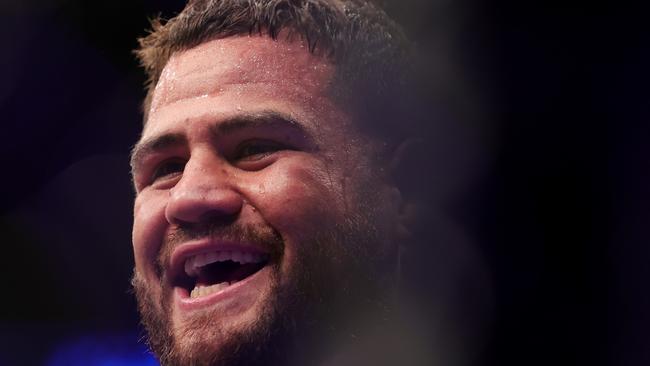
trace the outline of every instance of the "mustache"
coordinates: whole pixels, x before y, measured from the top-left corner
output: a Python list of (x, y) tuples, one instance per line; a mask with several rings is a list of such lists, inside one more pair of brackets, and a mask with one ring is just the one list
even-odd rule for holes
[(267, 252), (270, 258), (273, 259), (281, 257), (284, 251), (284, 241), (279, 232), (270, 226), (261, 224), (248, 224), (234, 223), (226, 224), (217, 221), (199, 225), (180, 224), (164, 238), (157, 263), (159, 274), (163, 274), (164, 263), (167, 263), (174, 249), (181, 244), (189, 241), (205, 239), (240, 243), (244, 243), (255, 246)]

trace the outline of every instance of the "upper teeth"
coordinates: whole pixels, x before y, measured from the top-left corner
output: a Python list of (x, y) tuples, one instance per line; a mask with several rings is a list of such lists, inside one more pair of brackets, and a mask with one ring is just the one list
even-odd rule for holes
[(211, 252), (195, 255), (188, 258), (185, 263), (185, 271), (187, 275), (193, 277), (198, 276), (198, 270), (202, 267), (217, 262), (231, 261), (241, 263), (239, 264), (256, 263), (260, 263), (265, 259), (263, 254), (239, 251), (217, 251), (215, 252)]

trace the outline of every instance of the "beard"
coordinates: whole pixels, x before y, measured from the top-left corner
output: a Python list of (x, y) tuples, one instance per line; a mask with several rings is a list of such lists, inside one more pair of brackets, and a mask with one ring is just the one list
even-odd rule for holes
[[(358, 335), (361, 318), (385, 319), (390, 311), (388, 296), (392, 273), (386, 271), (387, 247), (381, 244), (381, 236), (369, 215), (356, 214), (346, 218), (344, 222), (314, 234), (309, 241), (295, 245), (296, 257), (289, 273), (283, 276), (279, 269), (285, 244), (281, 236), (273, 228), (248, 226), (213, 224), (201, 229), (180, 227), (162, 247), (159, 264), (170, 254), (175, 243), (191, 238), (209, 236), (263, 244), (277, 260), (268, 262), (272, 270), (269, 295), (253, 323), (228, 332), (213, 324), (220, 314), (208, 313), (194, 317), (180, 327), (172, 324), (172, 289), (166, 283), (164, 269), (159, 265), (161, 281), (157, 284), (148, 284), (136, 271), (132, 281), (142, 322), (148, 334), (148, 344), (162, 365), (226, 365), (230, 366), (249, 365), (315, 365), (335, 348)], [(162, 298), (157, 298), (153, 286), (162, 286)]]

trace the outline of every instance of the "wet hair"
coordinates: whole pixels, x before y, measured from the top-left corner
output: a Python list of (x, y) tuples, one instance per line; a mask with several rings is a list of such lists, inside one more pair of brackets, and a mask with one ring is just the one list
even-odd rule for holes
[(145, 124), (150, 106), (152, 93), (166, 64), (174, 53), (189, 49), (209, 40), (239, 35), (265, 35), (277, 40), (281, 33), (291, 39), (299, 37), (307, 43), (310, 52), (328, 59), (335, 66), (336, 74), (332, 83), (331, 95), (358, 118), (364, 120), (368, 132), (393, 139), (404, 134), (398, 131), (407, 130), (408, 120), (403, 114), (410, 71), (411, 46), (400, 27), (372, 0), (190, 0), (184, 9), (176, 16), (166, 21), (158, 17), (152, 20), (152, 29), (148, 35), (139, 39), (139, 47), (135, 52), (147, 75), (146, 89), (147, 93), (143, 106)]

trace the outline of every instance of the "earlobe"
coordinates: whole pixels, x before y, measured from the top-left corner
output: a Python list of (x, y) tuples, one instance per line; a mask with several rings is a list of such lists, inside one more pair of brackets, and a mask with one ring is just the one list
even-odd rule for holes
[(407, 242), (411, 234), (408, 223), (408, 219), (409, 203), (405, 202), (403, 198), (400, 189), (396, 186), (390, 187), (390, 201), (392, 210), (395, 214), (396, 222), (396, 237), (398, 243), (402, 243)]
[(409, 242), (412, 237), (414, 229), (417, 225), (419, 214), (419, 208), (417, 204), (410, 202), (404, 202), (400, 208), (398, 219), (399, 219), (398, 234), (403, 241), (401, 242)]
[(397, 232), (400, 242), (405, 243), (409, 242), (416, 227), (422, 210), (421, 193), (423, 182), (418, 170), (418, 163), (422, 162), (423, 139), (411, 138), (401, 142), (392, 154), (389, 166), (388, 173), (393, 186), (395, 202), (398, 214), (398, 223)]

